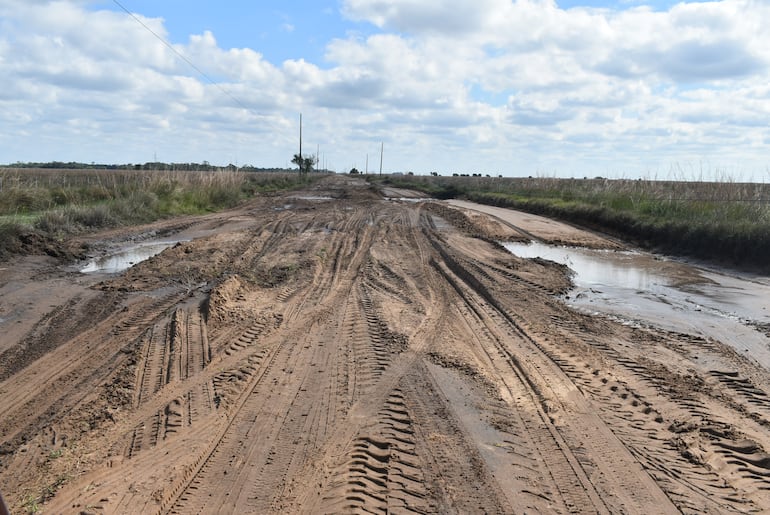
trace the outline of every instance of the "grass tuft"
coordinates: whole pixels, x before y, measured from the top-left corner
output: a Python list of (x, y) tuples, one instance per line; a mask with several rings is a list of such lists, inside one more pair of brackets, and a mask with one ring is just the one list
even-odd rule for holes
[(24, 232), (29, 230), (29, 227), (19, 222), (10, 219), (8, 220), (0, 220), (0, 258), (5, 257), (13, 253), (18, 252), (21, 247), (20, 237)]

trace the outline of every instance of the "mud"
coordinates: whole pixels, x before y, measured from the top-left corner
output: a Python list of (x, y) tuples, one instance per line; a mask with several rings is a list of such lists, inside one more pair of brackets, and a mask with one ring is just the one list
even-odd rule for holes
[(565, 264), (573, 273), (574, 286), (564, 298), (571, 304), (593, 314), (607, 314), (627, 323), (645, 324), (722, 341), (770, 371), (770, 340), (767, 329), (770, 325), (770, 285), (766, 278), (733, 271), (707, 269), (643, 252), (631, 251), (601, 250), (530, 243), (504, 243), (505, 248), (520, 257), (543, 258)]
[(49, 256), (0, 265), (0, 378), (0, 487), (14, 514), (41, 508), (48, 513), (683, 513), (765, 511), (770, 504), (767, 479), (770, 472), (770, 379), (768, 371), (720, 339), (649, 325), (628, 324), (579, 310), (562, 299), (572, 286), (568, 268), (550, 261), (516, 257), (495, 241), (537, 239), (602, 248), (623, 248), (619, 242), (513, 212), (484, 213), (469, 206), (384, 199), (361, 180), (334, 176), (303, 193), (255, 199), (239, 210), (98, 235), (73, 245), (108, 249), (155, 235), (183, 241), (118, 274), (86, 274)]

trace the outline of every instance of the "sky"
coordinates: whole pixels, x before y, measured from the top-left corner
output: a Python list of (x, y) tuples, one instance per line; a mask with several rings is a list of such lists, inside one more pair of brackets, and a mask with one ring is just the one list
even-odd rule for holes
[(767, 0), (676, 1), (662, 0), (339, 0), (221, 0), (0, 0), (0, 163), (62, 161), (109, 163), (182, 162), (287, 167), (298, 149), (299, 115), (303, 118), (303, 153), (319, 153), (320, 165), (341, 172), (378, 168), (382, 147), (384, 172), (482, 173), (491, 175), (754, 181), (770, 180), (770, 9)]

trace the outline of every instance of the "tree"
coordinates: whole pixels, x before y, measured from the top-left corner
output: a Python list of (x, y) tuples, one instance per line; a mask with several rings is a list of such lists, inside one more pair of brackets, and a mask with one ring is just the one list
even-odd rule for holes
[(350, 170), (349, 174), (353, 174), (356, 175), (361, 173), (355, 167)]
[(294, 154), (291, 162), (299, 167), (300, 174), (306, 174), (312, 171), (313, 167), (316, 162), (315, 156), (304, 157), (299, 154)]

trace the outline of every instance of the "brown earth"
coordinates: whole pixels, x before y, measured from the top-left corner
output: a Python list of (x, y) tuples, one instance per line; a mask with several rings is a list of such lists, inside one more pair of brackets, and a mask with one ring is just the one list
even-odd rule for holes
[(517, 259), (493, 241), (534, 235), (542, 239), (597, 244), (597, 235), (528, 225), (525, 217), (483, 214), (469, 205), (453, 208), (444, 203), (384, 200), (362, 181), (333, 176), (307, 193), (255, 199), (239, 210), (100, 235), (74, 245), (124, 241), (149, 233), (184, 231), (201, 237), (179, 244), (117, 276), (86, 276), (48, 257), (23, 258), (0, 266), (0, 487), (14, 514), (41, 509), (47, 513), (668, 513), (741, 512), (770, 510), (770, 405), (768, 373), (719, 342), (677, 333), (633, 327), (575, 312), (557, 297), (570, 287), (566, 269), (547, 261)]

